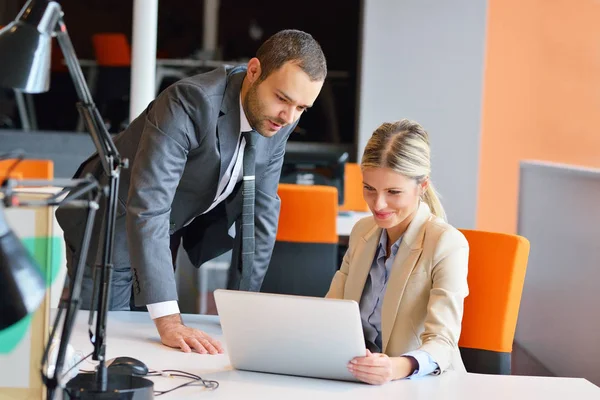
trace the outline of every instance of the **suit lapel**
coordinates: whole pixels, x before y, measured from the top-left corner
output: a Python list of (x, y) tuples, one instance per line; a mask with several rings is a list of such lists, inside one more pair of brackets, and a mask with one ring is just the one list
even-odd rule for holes
[(231, 73), (228, 77), (228, 81), (223, 98), (217, 124), (217, 133), (220, 156), (220, 166), (219, 183), (233, 157), (239, 137), (240, 131), (240, 96), (241, 88), (245, 73)]
[(363, 292), (367, 277), (370, 271), (374, 256), (378, 246), (382, 229), (375, 226), (364, 235), (358, 243), (355, 253), (358, 257), (353, 260), (351, 269), (354, 270), (352, 279), (348, 282), (349, 284), (345, 291), (345, 298), (353, 300), (360, 304), (361, 297)]
[(382, 307), (382, 329), (383, 347), (382, 351), (385, 352), (389, 341), (396, 318), (398, 309), (408, 280), (421, 255), (425, 224), (429, 219), (431, 215), (430, 209), (425, 203), (421, 203), (414, 218), (404, 234), (393, 264), (391, 273), (389, 277)]

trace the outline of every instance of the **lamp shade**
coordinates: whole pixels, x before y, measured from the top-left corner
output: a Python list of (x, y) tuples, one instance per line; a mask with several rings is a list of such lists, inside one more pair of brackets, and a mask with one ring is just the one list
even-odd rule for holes
[(40, 270), (21, 242), (10, 229), (5, 219), (2, 206), (0, 204), (0, 330), (9, 327), (37, 309), (45, 294), (46, 287), (45, 282)]
[(0, 86), (7, 87), (29, 93), (38, 93), (47, 91), (49, 87), (52, 33), (56, 27), (57, 20), (60, 16), (60, 7), (56, 2), (38, 1), (29, 1), (23, 8), (16, 20), (0, 30), (0, 82)]

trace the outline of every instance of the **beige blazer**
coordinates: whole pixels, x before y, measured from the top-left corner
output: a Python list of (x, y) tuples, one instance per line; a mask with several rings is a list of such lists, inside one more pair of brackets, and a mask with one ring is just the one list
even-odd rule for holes
[[(441, 219), (434, 216), (427, 205), (422, 201), (414, 218), (404, 234), (393, 264), (382, 306), (382, 351), (389, 356), (400, 356), (406, 352), (419, 349), (429, 353), (442, 372), (448, 369), (465, 371), (458, 347), (463, 311), (464, 298), (468, 295), (467, 273), (468, 267), (468, 244), (462, 233)], [(354, 226), (349, 239), (349, 247), (339, 271), (335, 274), (326, 297), (354, 300), (359, 303), (378, 246), (381, 230), (371, 216), (362, 219)]]

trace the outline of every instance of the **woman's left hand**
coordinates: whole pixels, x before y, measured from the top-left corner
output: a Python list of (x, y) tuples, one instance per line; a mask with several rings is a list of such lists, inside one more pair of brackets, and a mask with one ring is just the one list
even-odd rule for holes
[(348, 366), (349, 371), (359, 380), (370, 384), (381, 385), (395, 379), (394, 374), (394, 366), (392, 360), (386, 354), (378, 353), (371, 353), (367, 348), (367, 355), (364, 357), (357, 357), (351, 360)]

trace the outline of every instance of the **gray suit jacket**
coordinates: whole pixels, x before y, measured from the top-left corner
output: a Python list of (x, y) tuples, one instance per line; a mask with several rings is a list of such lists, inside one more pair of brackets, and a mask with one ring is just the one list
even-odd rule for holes
[[(241, 213), (241, 190), (237, 190), (224, 202), (206, 214), (200, 216), (213, 202), (219, 182), (233, 157), (240, 132), (240, 117), (239, 96), (245, 73), (245, 67), (223, 68), (181, 80), (163, 91), (129, 127), (115, 138), (115, 143), (122, 156), (129, 159), (131, 168), (122, 170), (120, 186), (113, 261), (116, 271), (132, 268), (136, 306), (177, 299), (176, 287), (169, 244), (170, 235), (183, 228), (183, 245), (196, 267), (234, 247), (234, 242), (226, 231)], [(260, 136), (256, 148), (255, 262), (252, 271), (243, 271), (243, 275), (248, 277), (248, 287), (238, 287), (242, 290), (259, 291), (269, 263), (275, 240), (280, 206), (277, 190), (287, 140), (295, 125), (284, 128), (271, 138)], [(66, 244), (76, 248), (83, 224), (83, 218), (76, 218), (59, 208), (56, 215), (65, 233)], [(76, 176), (91, 173), (105, 183), (98, 158), (95, 154), (81, 166)], [(93, 241), (88, 264), (101, 259), (100, 223), (96, 223)], [(236, 269), (239, 261), (237, 256), (232, 260)], [(104, 213), (100, 210), (98, 218)], [(194, 221), (184, 228), (190, 220)]]

